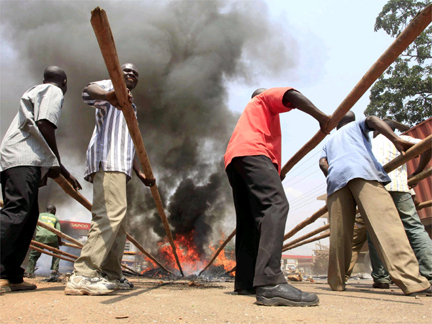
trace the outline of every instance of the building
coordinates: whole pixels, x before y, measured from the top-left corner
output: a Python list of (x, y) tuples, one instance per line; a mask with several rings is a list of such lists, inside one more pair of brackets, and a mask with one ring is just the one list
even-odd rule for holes
[(292, 272), (298, 272), (306, 276), (312, 276), (312, 265), (314, 261), (314, 256), (294, 255), (282, 254), (281, 265), (281, 270), (287, 273)]

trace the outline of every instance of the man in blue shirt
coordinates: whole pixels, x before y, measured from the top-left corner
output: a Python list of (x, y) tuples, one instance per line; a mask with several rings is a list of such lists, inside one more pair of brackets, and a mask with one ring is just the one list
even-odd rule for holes
[(348, 112), (337, 126), (337, 132), (331, 135), (324, 146), (319, 163), (321, 169), (327, 178), (327, 203), (330, 221), (330, 244), (328, 282), (332, 290), (340, 291), (345, 290), (345, 283), (344, 276), (350, 265), (351, 257), (356, 205), (357, 204), (369, 234), (394, 283), (399, 286), (406, 295), (415, 294), (430, 295), (431, 291), (430, 284), (427, 279), (419, 275), (419, 265), (411, 248), (396, 208), (390, 195), (384, 186), (390, 182), (390, 178), (376, 159), (372, 152), (370, 139), (368, 133), (375, 129), (392, 141), (398, 150), (403, 154), (412, 144), (403, 140), (396, 135), (386, 123), (374, 116), (356, 122), (354, 113)]

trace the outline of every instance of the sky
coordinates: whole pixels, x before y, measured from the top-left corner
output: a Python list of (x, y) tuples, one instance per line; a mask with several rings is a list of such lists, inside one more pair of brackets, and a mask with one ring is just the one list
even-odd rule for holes
[[(267, 0), (260, 8), (268, 13), (271, 22), (279, 27), (273, 32), (280, 33), (279, 42), (285, 41), (292, 55), (287, 59), (296, 68), (286, 69), (282, 66), (279, 74), (267, 72), (265, 67), (257, 69), (253, 78), (226, 79), (228, 92), (227, 105), (232, 112), (241, 113), (254, 90), (261, 87), (291, 86), (300, 91), (325, 113), (330, 115), (338, 106), (367, 71), (394, 40), (382, 31), (374, 32), (375, 19), (387, 1), (375, 0), (351, 1), (347, 0), (305, 1), (279, 1)], [(289, 172), (283, 183), (290, 205), (286, 231), (292, 228), (324, 205), (324, 201), (317, 201), (316, 197), (325, 193), (325, 179), (318, 167), (318, 161), (322, 143)], [(290, 113), (281, 114), (282, 140), (282, 158), (283, 164), (318, 131), (318, 124), (313, 118), (293, 109)], [(12, 65), (17, 77), (22, 78), (27, 74), (26, 67), (15, 60), (13, 50), (2, 41), (0, 52), (1, 66)], [(369, 101), (369, 90), (352, 109), (358, 118), (364, 118), (363, 112)], [(312, 243), (288, 252), (290, 254), (311, 255), (316, 244)], [(259, 53), (280, 59), (277, 46), (257, 49)], [(7, 79), (2, 75), (2, 96), (8, 95), (8, 88), (16, 85), (18, 81)], [(307, 233), (323, 225), (326, 220), (320, 220), (302, 230), (294, 238)], [(1, 122), (0, 136), (4, 135), (11, 120), (0, 116)], [(85, 185), (83, 195), (91, 201), (91, 186)], [(75, 218), (81, 220), (89, 215)], [(321, 243), (328, 244), (328, 240), (322, 240)], [(18, 97), (9, 99), (18, 102)], [(72, 170), (81, 168), (72, 165)], [(150, 5), (152, 0), (143, 2)], [(77, 213), (85, 214), (77, 208)], [(6, 108), (1, 106), (0, 113)], [(104, 2), (97, 3), (102, 7)]]

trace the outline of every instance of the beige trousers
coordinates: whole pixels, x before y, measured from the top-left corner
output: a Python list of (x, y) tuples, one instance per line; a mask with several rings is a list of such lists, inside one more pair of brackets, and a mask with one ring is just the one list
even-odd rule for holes
[(357, 203), (368, 232), (379, 255), (395, 284), (406, 294), (412, 293), (426, 289), (430, 286), (429, 280), (419, 275), (419, 266), (408, 240), (397, 210), (391, 197), (383, 185), (375, 181), (369, 181), (362, 179), (353, 179), (344, 187), (328, 197), (327, 202), (330, 220), (330, 253), (329, 258), (328, 281), (331, 288), (338, 291), (345, 289), (345, 275), (350, 265), (352, 253), (353, 234), (355, 217), (355, 211)]
[(366, 227), (359, 227), (355, 222), (354, 227), (353, 237), (352, 250), (352, 255), (349, 267), (346, 273), (345, 277), (345, 281), (347, 281), (350, 277), (352, 273), (354, 267), (356, 263), (361, 250), (364, 244), (367, 240), (367, 234)]
[(122, 272), (121, 264), (126, 238), (126, 212), (127, 208), (126, 189), (126, 174), (119, 172), (106, 172), (102, 170), (94, 174), (93, 183), (93, 197), (92, 218), (91, 227), (88, 235), (88, 239), (83, 248), (80, 256), (76, 261), (74, 266), (76, 275), (82, 276), (93, 277), (99, 276), (102, 271), (112, 280), (122, 278)]

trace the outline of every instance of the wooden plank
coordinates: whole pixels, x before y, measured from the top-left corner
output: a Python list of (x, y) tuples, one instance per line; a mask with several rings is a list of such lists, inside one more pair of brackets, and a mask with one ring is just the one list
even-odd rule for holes
[[(372, 66), (338, 107), (332, 115), (328, 125), (329, 131), (336, 127), (339, 122), (342, 118), (364, 94), (370, 87), (398, 57), (423, 31), (432, 21), (432, 5), (430, 4), (423, 9), (411, 22), (376, 62)], [(281, 175), (286, 175), (299, 161), (322, 141), (326, 135), (320, 130), (295, 154), (291, 158), (281, 169)]]
[[(117, 96), (118, 101), (122, 109), (125, 119), (144, 173), (147, 179), (154, 179), (154, 178), (148, 157), (133, 108), (128, 98), (128, 93), (116, 50), (114, 39), (106, 13), (102, 8), (98, 7), (91, 12), (91, 23), (95, 33), (103, 57)], [(176, 250), (170, 227), (168, 222), (160, 195), (156, 184), (150, 188), (157, 210), (161, 219), (178, 266), (181, 275), (184, 276), (182, 269)]]
[(309, 243), (322, 239), (326, 238), (330, 236), (330, 232), (326, 232), (328, 233), (324, 233), (316, 237), (311, 238), (311, 239), (300, 242), (296, 244), (290, 246), (282, 250), (282, 252), (284, 252), (291, 249), (301, 246), (305, 244)]
[(35, 250), (41, 253), (46, 254), (51, 256), (56, 257), (63, 260), (73, 263), (76, 261), (71, 259), (70, 259), (57, 254), (52, 253), (44, 250), (32, 245), (30, 245), (29, 248), (33, 250)]
[(209, 269), (208, 268), (214, 261), (220, 253), (231, 240), (236, 234), (236, 229), (234, 229), (234, 230), (227, 238), (223, 243), (218, 249), (212, 258), (207, 265), (198, 275), (199, 277), (205, 270)]
[(317, 234), (329, 229), (330, 228), (330, 224), (327, 224), (311, 232), (296, 239), (283, 245), (283, 249), (284, 249), (297, 243), (307, 239)]

